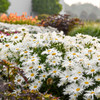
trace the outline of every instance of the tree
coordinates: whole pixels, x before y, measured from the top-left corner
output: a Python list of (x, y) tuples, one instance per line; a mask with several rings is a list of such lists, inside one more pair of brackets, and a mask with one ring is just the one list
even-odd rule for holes
[(0, 0), (0, 13), (6, 13), (6, 12), (8, 9), (10, 5), (10, 2), (7, 0)]
[(34, 11), (38, 13), (39, 14), (51, 14), (49, 15), (56, 14), (60, 14), (58, 13), (62, 10), (62, 6), (59, 2), (59, 0), (32, 0), (32, 11)]
[(88, 19), (88, 20), (93, 21), (97, 20), (97, 15), (96, 14), (92, 12), (92, 13), (89, 14)]
[(82, 11), (80, 15), (80, 19), (85, 20), (87, 20), (88, 16), (87, 12), (86, 11)]

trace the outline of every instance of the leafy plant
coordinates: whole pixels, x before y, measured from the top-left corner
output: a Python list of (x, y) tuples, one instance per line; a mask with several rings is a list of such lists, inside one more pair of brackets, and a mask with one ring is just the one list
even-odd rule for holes
[(94, 36), (100, 38), (100, 28), (97, 26), (96, 26), (88, 25), (90, 26), (86, 26), (78, 27), (69, 32), (68, 35), (74, 36), (79, 33), (83, 33), (82, 34)]
[(39, 24), (40, 25), (44, 26), (45, 27), (50, 26), (56, 28), (60, 31), (63, 31), (65, 35), (67, 35), (69, 31), (75, 27), (76, 26), (80, 24), (80, 20), (78, 18), (74, 18), (70, 19), (68, 17), (70, 16), (68, 15), (64, 14), (66, 15), (55, 15), (51, 16), (46, 19), (41, 21)]

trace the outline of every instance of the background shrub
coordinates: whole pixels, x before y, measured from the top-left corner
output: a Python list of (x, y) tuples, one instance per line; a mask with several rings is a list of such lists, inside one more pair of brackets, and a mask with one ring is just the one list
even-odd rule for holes
[(80, 21), (78, 18), (74, 18), (70, 19), (68, 17), (70, 16), (68, 15), (64, 14), (66, 15), (56, 15), (50, 16), (46, 19), (41, 21), (39, 24), (45, 27), (50, 26), (56, 28), (60, 31), (61, 31), (65, 32), (63, 33), (67, 35), (68, 32), (76, 26), (79, 25)]
[(32, 0), (32, 11), (33, 11), (39, 14), (45, 14), (43, 13), (48, 14), (52, 14), (50, 15), (55, 14), (59, 14), (62, 9), (62, 6), (59, 2), (59, 0)]

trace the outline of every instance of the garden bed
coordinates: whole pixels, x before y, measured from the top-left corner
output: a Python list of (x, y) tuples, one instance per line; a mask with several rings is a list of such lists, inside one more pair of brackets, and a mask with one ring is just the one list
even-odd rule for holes
[[(76, 34), (78, 35), (72, 37), (70, 36), (65, 36), (62, 32), (54, 31), (56, 30), (55, 28), (53, 32), (51, 28), (50, 31), (46, 31), (46, 28), (43, 28), (43, 31), (39, 32), (40, 27), (37, 27), (37, 29), (37, 31), (34, 35), (34, 31), (28, 31), (31, 30), (35, 30), (36, 28), (36, 27), (32, 26), (27, 26), (29, 27), (24, 26), (24, 28), (18, 25), (18, 29), (17, 27), (13, 25), (5, 24), (0, 24), (0, 27), (3, 26), (2, 30), (11, 33), (13, 28), (15, 33), (16, 29), (17, 28), (17, 33), (15, 34), (11, 34), (8, 36), (6, 35), (2, 32), (0, 35), (0, 59), (2, 63), (1, 62), (0, 69), (0, 73), (1, 77), (5, 82), (9, 82), (14, 85), (15, 88), (11, 88), (10, 90), (5, 92), (5, 94), (9, 93), (8, 94), (19, 97), (23, 90), (28, 91), (38, 91), (43, 94), (47, 93), (60, 98), (50, 99), (51, 100), (56, 100), (54, 99), (65, 100), (95, 100), (99, 100), (100, 98), (100, 39), (88, 35)], [(46, 95), (46, 97), (50, 96), (51, 95)]]

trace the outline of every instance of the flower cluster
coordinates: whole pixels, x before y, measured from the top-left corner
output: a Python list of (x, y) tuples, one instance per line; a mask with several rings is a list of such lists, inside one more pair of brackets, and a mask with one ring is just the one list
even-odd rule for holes
[(10, 13), (10, 15), (8, 17), (6, 14), (2, 14), (0, 17), (0, 22), (10, 23), (13, 24), (11, 23), (16, 24), (27, 24), (36, 25), (38, 21), (38, 17), (37, 16), (34, 18), (31, 16), (26, 17), (27, 13), (22, 12), (24, 13), (20, 16), (17, 15), (17, 13), (13, 14), (15, 13)]
[(54, 31), (58, 32), (59, 31), (55, 28), (53, 28), (49, 26), (45, 28), (41, 26), (40, 27), (38, 26), (26, 25), (22, 25), (16, 24), (18, 25), (5, 23), (0, 22), (0, 34), (4, 34), (8, 35), (13, 34), (24, 32), (32, 33), (33, 35), (33, 33), (36, 34), (39, 32), (40, 33), (53, 32)]
[[(41, 87), (45, 87), (44, 83), (47, 81), (47, 84), (51, 85), (54, 84), (57, 88), (58, 90), (55, 91), (59, 91), (61, 90), (59, 90), (62, 86), (63, 88), (59, 94), (56, 96), (61, 96), (62, 94), (60, 94), (62, 92), (63, 92), (63, 97), (64, 96), (68, 96), (69, 100), (83, 100), (81, 99), (88, 100), (95, 100), (100, 99), (100, 39), (86, 35), (77, 34), (75, 37), (65, 36), (61, 31), (60, 33), (54, 32), (49, 32), (46, 34), (42, 33), (34, 34), (30, 34), (29, 32), (25, 31), (26, 32), (21, 32), (21, 34), (15, 34), (10, 36), (0, 35), (0, 41), (1, 39), (0, 48), (0, 59), (2, 60), (4, 59), (11, 62), (14, 66), (18, 66), (21, 70), (23, 70), (25, 76), (28, 80), (29, 83), (27, 87), (31, 90), (37, 90), (41, 91)], [(20, 86), (23, 86), (23, 88), (26, 86), (25, 81), (21, 75), (18, 73), (15, 77), (14, 81), (17, 86), (18, 86), (18, 90), (19, 92), (16, 90), (11, 93), (17, 93), (21, 92)], [(6, 74), (7, 69), (3, 65), (4, 69), (4, 73)], [(14, 74), (12, 70), (10, 70), (10, 74)], [(53, 90), (53, 87), (45, 91), (50, 91), (50, 89)], [(57, 83), (54, 79), (55, 79), (59, 80), (58, 81)], [(66, 100), (68, 99), (64, 99), (62, 100)]]

